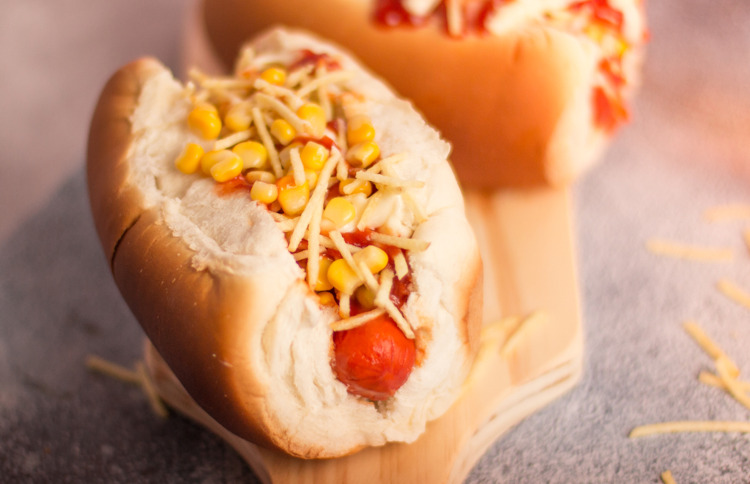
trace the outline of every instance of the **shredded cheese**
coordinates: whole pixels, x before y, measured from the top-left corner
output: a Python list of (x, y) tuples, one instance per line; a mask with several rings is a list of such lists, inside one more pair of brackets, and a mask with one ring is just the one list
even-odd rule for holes
[(690, 245), (659, 239), (648, 240), (646, 245), (649, 251), (656, 254), (685, 259), (700, 261), (728, 261), (733, 259), (733, 250), (726, 248), (719, 248)]
[(728, 280), (722, 278), (717, 285), (718, 289), (726, 296), (736, 302), (750, 309), (750, 295), (735, 284)]
[(352, 329), (360, 326), (386, 313), (383, 308), (376, 308), (369, 311), (353, 316), (335, 321), (329, 325), (333, 331), (340, 331)]
[(269, 160), (273, 171), (276, 178), (281, 178), (283, 175), (283, 171), (277, 150), (269, 132), (261, 110), (257, 107), (253, 107), (251, 111), (252, 118), (262, 142), (267, 151)]
[(731, 373), (735, 376), (739, 375), (739, 370), (737, 367), (719, 346), (702, 330), (698, 324), (692, 321), (687, 321), (682, 325), (685, 330), (704, 351), (709, 357), (715, 361), (723, 358), (731, 364)]
[(246, 130), (237, 132), (225, 137), (226, 138), (219, 139), (214, 142), (213, 150), (217, 150), (216, 151), (225, 149), (230, 148), (236, 144), (250, 139), (253, 133), (253, 130), (250, 129)]
[(169, 413), (165, 405), (161, 400), (155, 387), (149, 375), (146, 371), (143, 362), (138, 362), (136, 365), (136, 370), (141, 379), (143, 389), (153, 410), (159, 417), (164, 418), (168, 417)]
[(736, 378), (738, 376), (733, 374), (732, 370), (737, 368), (727, 357), (722, 357), (716, 360), (716, 367), (719, 377), (724, 385), (726, 390), (741, 404), (750, 410), (750, 397), (744, 393)]
[(401, 250), (399, 249), (397, 253), (396, 252), (393, 259), (394, 261), (394, 266), (396, 273), (397, 278), (400, 280), (408, 274), (409, 269), (407, 261), (405, 256)]
[(302, 119), (293, 111), (283, 103), (274, 97), (264, 93), (258, 92), (253, 96), (257, 101), (257, 102), (265, 107), (274, 111), (281, 117), (287, 121), (298, 133), (311, 133), (311, 124), (307, 121)]
[(743, 230), (743, 240), (748, 251), (750, 252), (750, 228)]
[(750, 205), (744, 204), (731, 204), (727, 205), (719, 206), (706, 210), (704, 213), (704, 218), (710, 222), (720, 222), (734, 220), (745, 220), (750, 219)]
[(385, 305), (385, 301), (390, 297), (390, 293), (393, 286), (393, 280), (394, 274), (390, 269), (386, 268), (381, 272), (380, 277), (380, 283), (374, 299), (376, 305), (382, 307)]
[(339, 293), (339, 314), (341, 318), (346, 319), (350, 317), (350, 296), (347, 294)]
[(111, 362), (94, 355), (90, 355), (86, 360), (86, 366), (90, 369), (119, 380), (129, 383), (140, 384), (141, 380), (140, 376), (135, 372), (127, 368)]
[(390, 176), (362, 171), (356, 173), (355, 178), (370, 181), (379, 185), (397, 188), (421, 188), (424, 186), (424, 182), (417, 180), (405, 180)]
[(410, 251), (418, 252), (426, 250), (430, 246), (430, 242), (418, 239), (394, 236), (380, 233), (374, 231), (371, 235), (372, 240), (386, 245), (390, 245), (402, 249)]
[[(699, 374), (698, 379), (701, 383), (718, 388), (726, 390), (727, 389), (723, 381), (717, 376), (707, 371), (703, 370)], [(750, 382), (738, 380), (734, 380), (741, 391), (746, 393), (750, 391)]]
[(299, 147), (294, 147), (290, 152), (290, 162), (292, 169), (293, 176), (296, 186), (300, 186), (304, 184), (306, 180), (306, 174), (305, 176), (304, 166), (301, 159)]
[(676, 482), (672, 475), (671, 471), (670, 470), (666, 470), (660, 476), (663, 483), (664, 484), (676, 484)]
[(328, 84), (346, 82), (354, 78), (354, 74), (352, 71), (342, 70), (337, 70), (318, 77), (312, 80), (296, 91), (297, 96), (304, 97), (316, 91), (320, 87)]
[(673, 421), (639, 426), (632, 429), (629, 435), (631, 439), (658, 434), (696, 432), (719, 432), (730, 433), (734, 432), (743, 433), (750, 433), (750, 422), (740, 421)]

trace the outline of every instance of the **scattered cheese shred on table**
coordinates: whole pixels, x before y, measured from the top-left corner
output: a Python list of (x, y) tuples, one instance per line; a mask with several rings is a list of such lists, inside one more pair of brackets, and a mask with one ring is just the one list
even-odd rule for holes
[(726, 296), (736, 302), (750, 309), (750, 294), (749, 294), (731, 281), (722, 278), (717, 284), (718, 289)]
[(660, 476), (663, 483), (664, 484), (676, 484), (676, 482), (672, 475), (671, 471), (670, 470), (666, 470)]
[(668, 256), (683, 259), (687, 259), (699, 261), (728, 261), (732, 260), (734, 255), (732, 250), (728, 248), (699, 246), (660, 239), (652, 239), (647, 241), (646, 246), (648, 250), (655, 254)]
[(692, 321), (688, 321), (683, 324), (683, 328), (706, 353), (709, 357), (715, 361), (724, 358), (730, 366), (730, 373), (736, 378), (739, 374), (739, 370), (737, 366), (715, 342), (702, 330), (698, 324)]
[(740, 421), (673, 421), (639, 426), (632, 429), (628, 437), (632, 439), (656, 434), (675, 433), (698, 432), (722, 432), (729, 433), (733, 432), (744, 433), (750, 433), (750, 422)]
[(745, 245), (748, 250), (749, 253), (750, 251), (750, 228), (748, 228), (743, 231), (743, 238)]
[(750, 219), (750, 205), (744, 204), (730, 204), (728, 205), (719, 206), (708, 209), (704, 213), (704, 218), (710, 222), (720, 222), (725, 221)]

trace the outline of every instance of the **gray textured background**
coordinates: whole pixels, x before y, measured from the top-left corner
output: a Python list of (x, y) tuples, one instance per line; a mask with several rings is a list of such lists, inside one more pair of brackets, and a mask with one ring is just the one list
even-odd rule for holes
[[(723, 203), (750, 202), (750, 3), (740, 0), (649, 2), (652, 40), (632, 124), (625, 128), (605, 156), (605, 161), (583, 179), (573, 191), (586, 343), (585, 375), (576, 389), (514, 428), (482, 457), (467, 482), (657, 482), (660, 471), (670, 468), (679, 482), (750, 483), (750, 437), (741, 435), (703, 434), (660, 436), (631, 441), (625, 436), (634, 425), (675, 419), (749, 419), (749, 412), (718, 390), (700, 385), (694, 377), (711, 363), (681, 330), (682, 321), (695, 318), (726, 350), (746, 373), (750, 373), (750, 311), (725, 299), (715, 289), (716, 280), (727, 277), (750, 289), (750, 260), (739, 235), (750, 221), (707, 224), (701, 217), (703, 210)], [(16, 482), (232, 482), (254, 478), (234, 452), (211, 435), (177, 416), (164, 421), (155, 418), (137, 388), (87, 372), (82, 363), (89, 352), (128, 365), (140, 357), (140, 332), (111, 281), (90, 220), (82, 171), (87, 123), (99, 90), (113, 69), (138, 55), (153, 54), (176, 67), (183, 12), (193, 2), (136, 0), (107, 2), (4, 0), (0, 20), (0, 103), (5, 112), (0, 123), (0, 367), (0, 480)], [(644, 250), (644, 240), (655, 236), (736, 249), (735, 261), (720, 263), (687, 262), (653, 256)]]

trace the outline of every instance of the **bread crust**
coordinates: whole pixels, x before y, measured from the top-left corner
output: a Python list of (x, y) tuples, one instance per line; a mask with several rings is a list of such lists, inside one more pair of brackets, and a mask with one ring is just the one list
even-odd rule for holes
[[(188, 238), (181, 236), (169, 222), (169, 215), (164, 205), (152, 202), (137, 184), (132, 167), (135, 139), (133, 117), (144, 87), (149, 80), (165, 72), (165, 68), (154, 59), (140, 59), (122, 68), (112, 76), (100, 96), (91, 124), (88, 153), (87, 173), (93, 218), (119, 290), (150, 340), (193, 399), (210, 415), (230, 431), (247, 440), (303, 458), (329, 458), (354, 452), (368, 444), (356, 439), (338, 446), (322, 441), (298, 440), (287, 422), (281, 421), (268, 396), (273, 377), (267, 370), (264, 353), (264, 326), (275, 317), (283, 300), (309, 292), (301, 278), (290, 282), (274, 264), (261, 264), (249, 274), (229, 268), (196, 265), (196, 258), (205, 257)], [(467, 248), (466, 263), (452, 296), (460, 315), (456, 323), (465, 354), (462, 364), (468, 368), (477, 349), (481, 314), (481, 265), (478, 248)]]
[(219, 58), (228, 66), (241, 44), (248, 36), (277, 23), (321, 33), (332, 40), (343, 44), (392, 85), (396, 91), (413, 101), (430, 123), (436, 126), (454, 147), (452, 158), (458, 176), (464, 186), (483, 188), (506, 186), (563, 185), (570, 183), (596, 159), (610, 134), (591, 125), (591, 85), (595, 59), (578, 39), (568, 33), (540, 26), (527, 26), (503, 35), (470, 36), (459, 40), (451, 38), (438, 26), (390, 29), (377, 26), (372, 19), (373, 0), (328, 0), (317, 2), (302, 0), (203, 0), (203, 16), (207, 36)]

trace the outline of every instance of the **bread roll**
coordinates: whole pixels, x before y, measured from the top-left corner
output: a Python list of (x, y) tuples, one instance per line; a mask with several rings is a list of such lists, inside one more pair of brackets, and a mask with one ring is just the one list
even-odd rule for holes
[[(305, 0), (203, 0), (204, 25), (211, 49), (228, 66), (245, 38), (270, 25), (280, 24), (307, 29), (347, 45), (353, 53), (414, 104), (454, 147), (452, 158), (460, 181), (466, 187), (493, 188), (505, 186), (567, 185), (587, 170), (597, 159), (616, 129), (628, 119), (626, 102), (637, 82), (645, 27), (641, 0), (517, 0), (499, 3), (488, 0), (323, 0), (312, 2)], [(387, 26), (376, 19), (389, 13), (399, 15), (417, 24), (412, 26)]]
[[(91, 206), (95, 224), (118, 287), (143, 330), (192, 398), (223, 426), (244, 439), (303, 458), (336, 457), (389, 442), (413, 442), (424, 430), (427, 422), (442, 415), (457, 398), (476, 351), (481, 311), (481, 263), (476, 242), (465, 217), (461, 193), (448, 161), (449, 145), (404, 101), (339, 48), (302, 32), (273, 29), (253, 40), (241, 54), (236, 78), (215, 80), (194, 72), (194, 85), (182, 85), (156, 59), (140, 59), (118, 70), (104, 87), (91, 122), (87, 169)], [(212, 103), (225, 118), (233, 104), (249, 99), (262, 105), (260, 122), (267, 130), (273, 118), (284, 118), (270, 98), (296, 108), (289, 84), (308, 65), (306, 85), (327, 74), (340, 76), (325, 87), (332, 104), (325, 135), (315, 139), (330, 146), (329, 160), (338, 155), (325, 205), (342, 183), (334, 177), (373, 176), (372, 195), (349, 196), (357, 211), (354, 221), (340, 226), (320, 215), (324, 202), (313, 188), (306, 206), (312, 206), (313, 219), (295, 253), (289, 252), (294, 233), (288, 230), (307, 215), (290, 215), (275, 202), (259, 203), (244, 173), (222, 183), (201, 173), (184, 174), (174, 166), (189, 142), (211, 151), (215, 143), (227, 145), (227, 137), (260, 136), (261, 126), (254, 123), (245, 133), (223, 128), (217, 140), (197, 136), (187, 121), (196, 108)], [(312, 258), (316, 238), (321, 255), (343, 256), (312, 233), (317, 219), (328, 242), (340, 233), (355, 257), (367, 247), (378, 246), (388, 253), (388, 267), (366, 278), (378, 288), (391, 281), (405, 293), (387, 292), (372, 304), (382, 321), (404, 320), (395, 332), (413, 348), (415, 363), (404, 382), (388, 388), (395, 394), (363, 396), (354, 383), (341, 376), (340, 343), (333, 343), (335, 325), (345, 320), (345, 299), (354, 317), (359, 299), (338, 289), (320, 289), (306, 272), (304, 253)], [(349, 157), (354, 150), (341, 136), (343, 123), (351, 124), (354, 114), (370, 118), (381, 156), (365, 168)], [(286, 88), (258, 79), (267, 66), (281, 66), (287, 74)], [(271, 145), (294, 178), (296, 161), (285, 161), (279, 139)], [(314, 122), (302, 125), (296, 139), (308, 143)], [(308, 98), (319, 102), (325, 91), (308, 87)], [(388, 237), (406, 240), (407, 249), (397, 249)], [(406, 254), (406, 266), (396, 264), (397, 253)], [(389, 279), (386, 273), (405, 269), (409, 272)], [(365, 216), (364, 199), (374, 207)], [(259, 96), (261, 90), (286, 94)], [(316, 175), (322, 186), (326, 167)], [(368, 241), (357, 247), (356, 236)], [(226, 87), (235, 81), (245, 87)], [(379, 193), (379, 205), (371, 201)]]

